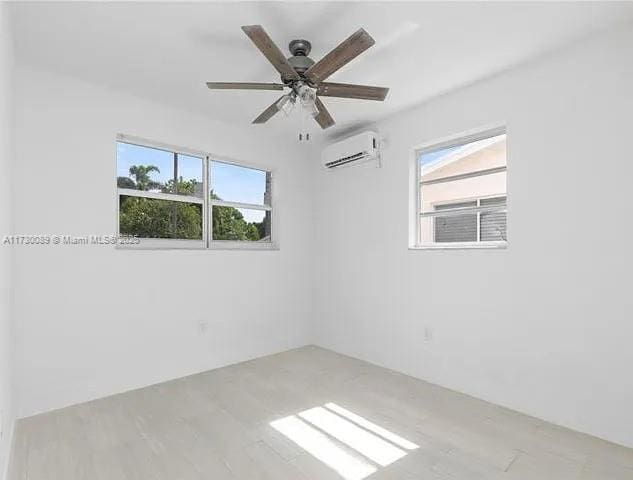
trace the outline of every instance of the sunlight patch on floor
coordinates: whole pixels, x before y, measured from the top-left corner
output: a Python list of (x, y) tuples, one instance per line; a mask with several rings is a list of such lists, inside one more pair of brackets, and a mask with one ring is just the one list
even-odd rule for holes
[(295, 416), (291, 416), (272, 422), (271, 426), (290, 439), (313, 456), (336, 471), (346, 480), (362, 480), (377, 470), (375, 467), (351, 455), (337, 445), (325, 435)]
[(413, 450), (419, 448), (419, 446), (391, 432), (348, 410), (333, 403), (327, 403), (325, 407), (348, 419), (366, 429), (374, 433), (407, 450)]
[(338, 440), (354, 449), (363, 455), (381, 466), (386, 466), (401, 458), (407, 453), (370, 432), (352, 423), (332, 412), (322, 407), (317, 407), (300, 413), (300, 417)]
[[(378, 470), (378, 468), (387, 466), (408, 454), (405, 450), (417, 449), (417, 445), (334, 403), (328, 403), (323, 407), (315, 407), (281, 419), (271, 422), (271, 426), (284, 435), (310, 454), (336, 471), (346, 480), (362, 480)], [(360, 455), (351, 454), (344, 445), (355, 451)]]

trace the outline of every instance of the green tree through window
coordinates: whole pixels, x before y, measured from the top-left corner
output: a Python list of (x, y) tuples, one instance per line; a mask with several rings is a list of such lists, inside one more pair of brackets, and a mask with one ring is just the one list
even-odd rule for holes
[[(119, 230), (121, 234), (138, 236), (142, 238), (172, 238), (201, 240), (203, 235), (202, 205), (194, 203), (121, 195), (119, 197)], [(261, 222), (248, 222), (237, 208), (229, 206), (212, 206), (212, 231), (214, 240), (255, 241), (263, 239), (268, 235), (266, 224), (270, 220), (268, 211)], [(129, 177), (118, 176), (117, 182), (119, 188), (147, 191), (158, 190), (164, 193), (169, 193), (194, 196), (199, 183), (196, 179), (185, 180), (182, 176), (176, 181), (171, 179), (163, 183), (152, 180), (150, 173), (160, 171), (156, 165), (134, 165), (129, 168)], [(217, 195), (211, 192), (210, 199), (222, 200)]]

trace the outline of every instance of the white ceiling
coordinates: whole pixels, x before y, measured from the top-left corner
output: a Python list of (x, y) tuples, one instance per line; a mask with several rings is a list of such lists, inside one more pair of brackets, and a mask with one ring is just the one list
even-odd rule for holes
[[(385, 103), (343, 99), (323, 99), (338, 124), (327, 132), (332, 133), (381, 118), (442, 93), (501, 71), (596, 32), (633, 19), (633, 3), (501, 3), (434, 2), (428, 3), (293, 2), (231, 3), (73, 3), (24, 3), (13, 5), (17, 61), (68, 74), (172, 105), (203, 112), (225, 121), (245, 126), (279, 96), (280, 92), (208, 91), (204, 81), (279, 81), (276, 72), (240, 29), (240, 25), (261, 24), (285, 53), (289, 40), (304, 37), (313, 43), (312, 59), (317, 60), (362, 25), (375, 39), (376, 45), (332, 76), (331, 81), (387, 86), (392, 88)], [(258, 125), (248, 128), (295, 129), (295, 124), (278, 114), (266, 126)]]

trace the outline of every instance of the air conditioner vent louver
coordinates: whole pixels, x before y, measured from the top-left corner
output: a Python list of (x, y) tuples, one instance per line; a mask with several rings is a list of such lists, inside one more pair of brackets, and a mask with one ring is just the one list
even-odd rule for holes
[(330, 168), (348, 163), (365, 158), (369, 156), (368, 152), (360, 152), (355, 154), (332, 161), (325, 164), (326, 167)]
[(328, 169), (351, 165), (357, 163), (373, 160), (378, 158), (378, 152), (376, 134), (375, 132), (364, 132), (329, 146), (323, 151), (322, 158), (323, 166)]

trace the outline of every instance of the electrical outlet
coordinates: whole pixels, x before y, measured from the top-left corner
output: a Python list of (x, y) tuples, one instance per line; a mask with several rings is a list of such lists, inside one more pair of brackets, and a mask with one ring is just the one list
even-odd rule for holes
[(208, 324), (206, 320), (202, 320), (198, 322), (198, 330), (201, 335), (205, 334), (207, 332), (208, 328)]
[(433, 340), (434, 334), (434, 330), (432, 327), (428, 327), (428, 326), (424, 328), (424, 336), (425, 342), (432, 342)]

